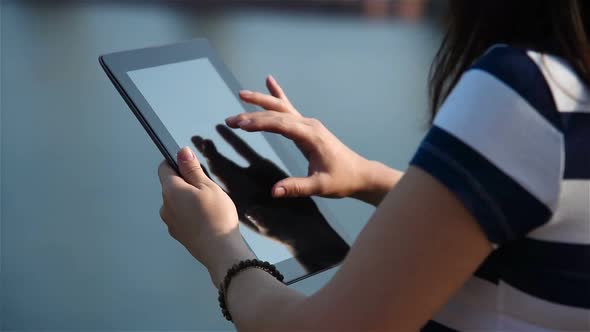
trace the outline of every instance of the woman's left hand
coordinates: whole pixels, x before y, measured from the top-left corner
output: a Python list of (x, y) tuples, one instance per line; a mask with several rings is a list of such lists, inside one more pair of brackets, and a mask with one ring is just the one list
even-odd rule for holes
[(192, 150), (186, 147), (179, 151), (177, 158), (181, 178), (165, 160), (159, 167), (159, 175), (162, 187), (163, 205), (160, 210), (160, 216), (167, 226), (170, 235), (183, 245), (195, 258), (208, 268), (213, 282), (218, 287), (226, 271), (237, 261), (254, 257), (240, 235), (236, 207), (226, 193), (205, 174)]

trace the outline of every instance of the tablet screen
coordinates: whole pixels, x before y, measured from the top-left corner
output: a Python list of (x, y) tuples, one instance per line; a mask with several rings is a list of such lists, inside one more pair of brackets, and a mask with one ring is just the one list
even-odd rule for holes
[[(275, 264), (295, 256), (307, 271), (319, 269), (338, 263), (344, 256), (348, 248), (344, 241), (329, 226), (312, 199), (308, 198), (290, 199), (273, 199), (270, 194), (272, 186), (277, 181), (287, 176), (287, 168), (261, 133), (247, 133), (231, 129), (223, 125), (225, 118), (245, 111), (241, 103), (207, 58), (190, 60), (130, 71), (127, 74), (179, 146), (189, 146), (193, 148), (210, 177), (227, 192), (236, 205), (241, 223), (240, 230), (246, 242), (259, 258)], [(173, 156), (176, 151), (170, 151)]]

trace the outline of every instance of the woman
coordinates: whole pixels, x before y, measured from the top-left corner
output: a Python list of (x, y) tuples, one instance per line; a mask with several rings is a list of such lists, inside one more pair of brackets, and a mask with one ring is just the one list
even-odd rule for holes
[[(309, 177), (281, 179), (273, 188), (274, 197), (321, 195), (329, 197), (353, 196), (378, 207), (333, 279), (315, 294), (307, 297), (283, 285), (271, 274), (257, 268), (246, 268), (231, 277), (230, 287), (221, 291), (228, 313), (239, 330), (352, 330), (408, 331), (413, 330), (590, 330), (590, 153), (587, 142), (590, 137), (590, 57), (584, 0), (488, 1), (457, 1), (450, 1), (449, 28), (434, 62), (430, 84), (434, 122), (404, 174), (363, 158), (346, 147), (317, 120), (305, 118), (294, 108), (273, 78), (266, 80), (271, 95), (241, 91), (241, 99), (267, 110), (234, 116), (226, 121), (231, 128), (278, 133), (293, 140), (310, 160)], [(164, 203), (160, 214), (171, 232), (210, 272), (214, 285), (219, 288), (228, 270), (237, 262), (254, 257), (239, 235), (235, 206), (222, 190), (205, 176), (192, 152), (186, 147), (178, 155), (181, 178), (165, 162), (160, 166)]]

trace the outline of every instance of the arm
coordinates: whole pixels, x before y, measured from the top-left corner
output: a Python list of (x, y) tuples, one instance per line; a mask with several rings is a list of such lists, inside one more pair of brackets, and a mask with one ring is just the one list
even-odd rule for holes
[(388, 167), (379, 162), (367, 160), (346, 146), (319, 121), (315, 119), (303, 117), (293, 106), (279, 85), (273, 78), (269, 77), (266, 83), (271, 95), (255, 92), (243, 91), (239, 94), (243, 101), (259, 106), (267, 111), (238, 114), (225, 120), (228, 126), (251, 132), (256, 131), (263, 131), (279, 134), (293, 141), (309, 161), (308, 177), (291, 177), (277, 182), (273, 188), (273, 197), (291, 197), (316, 195), (335, 198), (346, 197), (352, 197), (373, 205), (377, 206), (400, 178), (403, 173)]
[(420, 329), (470, 276), (491, 251), (491, 246), (477, 224), (463, 207), (446, 189), (425, 173), (417, 169), (411, 169), (403, 180), (387, 197), (358, 239), (339, 271), (325, 287), (310, 297), (305, 297), (278, 282), (264, 272), (251, 270), (237, 276), (229, 291), (228, 303), (238, 330), (381, 330), (400, 331)]
[[(464, 282), (491, 251), (491, 246), (477, 224), (459, 201), (444, 187), (423, 171), (412, 167), (395, 188), (389, 193), (355, 243), (339, 271), (327, 285), (312, 296), (306, 297), (283, 285), (265, 273), (254, 269), (246, 270), (235, 277), (228, 291), (228, 306), (238, 330), (417, 330), (431, 317)], [(218, 242), (190, 240), (200, 235), (186, 236), (192, 231), (183, 231), (186, 237), (181, 239), (190, 252), (208, 267), (216, 286), (232, 263), (250, 257), (251, 253), (242, 246), (239, 237), (226, 237)], [(189, 165), (181, 163), (181, 172), (185, 178), (205, 189), (210, 185), (196, 162)], [(181, 219), (168, 216), (167, 224), (174, 229), (184, 229)], [(160, 173), (164, 179), (176, 176), (164, 164)], [(215, 215), (211, 223), (218, 225), (225, 216)], [(208, 197), (208, 193), (201, 193), (195, 196)], [(163, 179), (163, 183), (173, 183), (179, 180), (169, 181)], [(211, 248), (212, 242), (218, 243)]]

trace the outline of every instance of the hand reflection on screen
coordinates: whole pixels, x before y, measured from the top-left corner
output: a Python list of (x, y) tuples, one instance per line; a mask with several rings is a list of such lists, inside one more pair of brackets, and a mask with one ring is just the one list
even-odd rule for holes
[(339, 263), (344, 257), (348, 250), (348, 246), (335, 232), (326, 221), (313, 200), (309, 197), (297, 198), (272, 198), (271, 189), (276, 182), (289, 176), (271, 161), (262, 157), (226, 126), (221, 124), (216, 126), (217, 131), (232, 148), (248, 162), (250, 166), (244, 167), (240, 166), (218, 152), (214, 143), (209, 139), (205, 139), (199, 136), (192, 137), (192, 141), (196, 148), (207, 160), (210, 172), (215, 175), (224, 187), (236, 206), (240, 220), (244, 224), (260, 234), (279, 241), (287, 246), (297, 260), (310, 272)]

